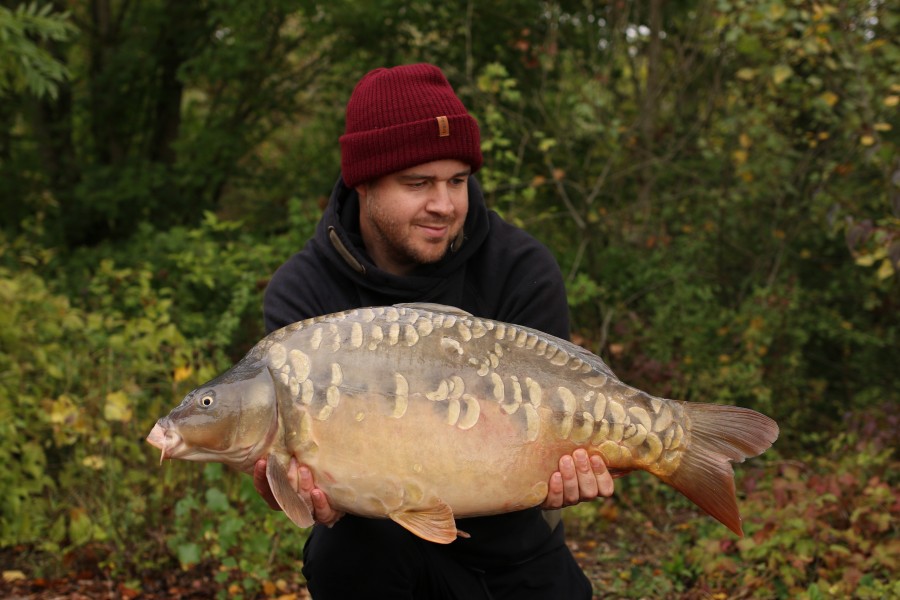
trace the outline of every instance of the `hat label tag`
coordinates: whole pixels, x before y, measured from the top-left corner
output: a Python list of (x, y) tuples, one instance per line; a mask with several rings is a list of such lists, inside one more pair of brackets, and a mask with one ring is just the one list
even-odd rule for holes
[(450, 137), (450, 132), (449, 121), (447, 116), (438, 116), (436, 118), (438, 125), (439, 133), (439, 137)]

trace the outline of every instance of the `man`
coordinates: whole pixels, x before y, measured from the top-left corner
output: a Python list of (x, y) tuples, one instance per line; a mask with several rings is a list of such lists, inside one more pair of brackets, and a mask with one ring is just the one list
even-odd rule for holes
[[(274, 273), (264, 300), (266, 327), (270, 331), (301, 319), (362, 306), (389, 305), (404, 302), (430, 302), (455, 306), (479, 316), (531, 327), (567, 339), (568, 311), (562, 276), (552, 254), (533, 238), (486, 209), (481, 191), (473, 175), (482, 165), (478, 127), (437, 66), (418, 64), (371, 71), (357, 84), (347, 105), (345, 134), (340, 139), (342, 172), (313, 239)], [(503, 598), (553, 600), (591, 598), (591, 586), (564, 544), (563, 528), (554, 509), (613, 493), (613, 481), (601, 459), (579, 450), (572, 456), (563, 456), (549, 482), (549, 495), (541, 507), (495, 516), (459, 520), (459, 528), (472, 536), (444, 546), (421, 540), (390, 520), (367, 519), (334, 511), (306, 467), (292, 462), (292, 484), (314, 509), (316, 524), (304, 552), (304, 573), (315, 600), (362, 598), (496, 600)], [(273, 508), (278, 508), (265, 480), (265, 461), (257, 463), (254, 479), (258, 490)]]

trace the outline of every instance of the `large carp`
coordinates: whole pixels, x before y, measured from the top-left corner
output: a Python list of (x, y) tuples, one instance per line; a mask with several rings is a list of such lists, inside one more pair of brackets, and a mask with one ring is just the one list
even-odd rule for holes
[(267, 477), (275, 498), (292, 521), (303, 528), (313, 524), (310, 509), (288, 484), (287, 469), (291, 456), (307, 466), (334, 508), (366, 517), (389, 517), (423, 539), (449, 544), (458, 536), (454, 518), (504, 513), (538, 505), (546, 498), (550, 476), (557, 469), (559, 457), (578, 448), (600, 455), (614, 475), (633, 470), (646, 470), (675, 488), (737, 534), (742, 535), (731, 464), (762, 453), (777, 439), (778, 427), (772, 419), (745, 408), (660, 399), (622, 383), (599, 357), (567, 341), (525, 327), (479, 318), (450, 307), (420, 304), (350, 310), (298, 322), (269, 334), (227, 372), (189, 393), (169, 415), (159, 420), (147, 439), (167, 458), (222, 462), (249, 473), (258, 459), (267, 457)]

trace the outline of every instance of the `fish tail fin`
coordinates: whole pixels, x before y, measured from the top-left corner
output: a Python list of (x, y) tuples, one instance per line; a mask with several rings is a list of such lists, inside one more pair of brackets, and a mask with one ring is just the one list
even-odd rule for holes
[(742, 525), (736, 498), (734, 476), (731, 462), (743, 462), (746, 458), (759, 455), (771, 446), (778, 437), (779, 429), (775, 421), (764, 415), (749, 409), (739, 407), (686, 402), (683, 406), (690, 425), (690, 442), (677, 469), (661, 479), (675, 488), (706, 512), (738, 535), (743, 536)]

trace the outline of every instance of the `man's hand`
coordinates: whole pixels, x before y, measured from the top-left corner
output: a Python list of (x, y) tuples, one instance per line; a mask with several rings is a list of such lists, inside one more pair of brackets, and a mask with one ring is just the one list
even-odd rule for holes
[[(330, 505), (326, 494), (315, 486), (311, 471), (304, 465), (299, 465), (292, 456), (288, 471), (288, 480), (293, 488), (306, 502), (312, 508), (314, 520), (329, 527), (333, 525), (345, 514), (341, 511), (334, 510)], [(262, 497), (273, 510), (281, 510), (270, 488), (266, 475), (266, 458), (257, 461), (254, 467), (253, 478), (255, 488)]]
[(607, 497), (612, 496), (614, 489), (613, 479), (599, 455), (589, 456), (585, 449), (577, 449), (570, 455), (563, 455), (559, 461), (559, 470), (551, 475), (547, 497), (541, 506), (545, 509), (556, 509), (576, 504), (582, 501), (592, 500), (600, 496)]

